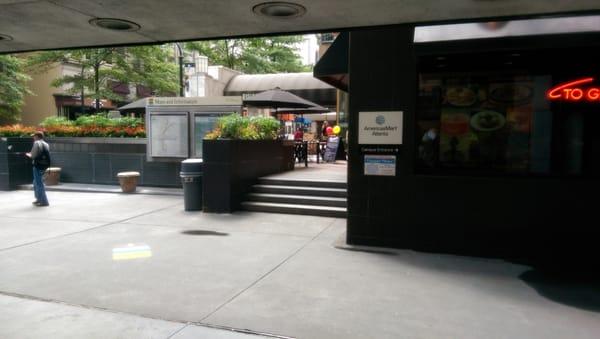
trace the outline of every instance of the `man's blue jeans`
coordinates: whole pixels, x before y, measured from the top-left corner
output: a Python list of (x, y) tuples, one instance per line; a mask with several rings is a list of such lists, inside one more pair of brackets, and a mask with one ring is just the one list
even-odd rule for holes
[(31, 167), (33, 168), (33, 187), (36, 200), (38, 202), (43, 205), (47, 205), (49, 203), (48, 202), (43, 181), (43, 175), (45, 171), (44, 170), (40, 170), (35, 167)]

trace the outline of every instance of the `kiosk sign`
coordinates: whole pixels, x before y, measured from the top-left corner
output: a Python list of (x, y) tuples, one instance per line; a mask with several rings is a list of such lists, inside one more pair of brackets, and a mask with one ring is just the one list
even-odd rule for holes
[(218, 105), (223, 106), (227, 105), (240, 106), (242, 105), (241, 97), (237, 96), (218, 96), (214, 97), (153, 97), (147, 98), (147, 106), (201, 106)]
[(402, 144), (403, 134), (403, 111), (388, 111), (384, 112), (359, 112), (359, 144), (393, 145), (397, 145)]

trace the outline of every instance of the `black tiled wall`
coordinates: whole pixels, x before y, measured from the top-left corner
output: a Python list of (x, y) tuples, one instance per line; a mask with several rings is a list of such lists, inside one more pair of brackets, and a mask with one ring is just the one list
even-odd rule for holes
[[(599, 178), (505, 177), (427, 175), (415, 173), (416, 144), (415, 127), (417, 88), (417, 58), (412, 43), (412, 27), (400, 26), (381, 29), (371, 29), (351, 32), (349, 55), (350, 97), (349, 118), (348, 219), (347, 241), (353, 244), (387, 246), (441, 252), (482, 255), (556, 264), (567, 258), (597, 259), (597, 242), (600, 232), (596, 226), (597, 215), (596, 196), (600, 186)], [(404, 111), (404, 141), (397, 153), (397, 171), (395, 177), (375, 177), (363, 175), (363, 152), (358, 144), (358, 117), (360, 111)]]
[[(181, 181), (179, 176), (180, 168), (180, 162), (146, 162), (146, 145), (142, 140), (138, 143), (93, 143), (69, 142), (56, 137), (47, 139), (51, 147), (52, 166), (61, 168), (61, 182), (100, 184), (118, 184), (117, 173), (123, 171), (139, 171), (141, 175), (139, 185), (174, 187), (181, 187)], [(9, 138), (4, 141), (0, 141), (0, 190), (14, 189), (18, 185), (31, 183), (31, 165), (24, 157), (22, 153), (27, 152), (31, 149), (31, 138)], [(8, 145), (12, 145), (12, 150), (8, 151)]]

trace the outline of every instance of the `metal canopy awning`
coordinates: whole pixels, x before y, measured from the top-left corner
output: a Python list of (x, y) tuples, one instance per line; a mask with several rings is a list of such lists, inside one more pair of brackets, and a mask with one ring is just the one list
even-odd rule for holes
[(231, 79), (224, 91), (225, 95), (241, 95), (245, 97), (270, 89), (277, 88), (284, 90), (320, 105), (329, 106), (336, 106), (336, 89), (328, 84), (320, 80), (315, 78), (311, 72), (303, 72), (301, 73), (256, 74), (246, 74), (238, 75)]
[(316, 64), (313, 70), (314, 77), (319, 79), (335, 87), (344, 91), (348, 91), (349, 78), (348, 73), (348, 69), (349, 37), (349, 32), (342, 32), (337, 37), (327, 51)]
[(318, 105), (305, 99), (283, 90), (279, 89), (272, 89), (250, 96), (243, 100), (243, 103), (248, 106), (257, 107), (276, 108), (306, 108), (318, 106)]
[(328, 108), (322, 106), (316, 105), (318, 106), (313, 106), (305, 108), (280, 108), (278, 109), (278, 113), (283, 113), (302, 114), (310, 114), (327, 113), (332, 111)]
[(121, 111), (136, 110), (145, 109), (147, 101), (147, 98), (144, 98), (137, 100), (126, 105), (119, 107), (118, 110)]

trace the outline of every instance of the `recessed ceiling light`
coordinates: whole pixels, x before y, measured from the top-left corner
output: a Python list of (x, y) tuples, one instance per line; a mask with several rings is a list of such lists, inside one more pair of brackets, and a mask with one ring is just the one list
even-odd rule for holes
[(10, 41), (14, 39), (11, 36), (0, 34), (0, 41)]
[(140, 25), (130, 21), (120, 19), (110, 18), (96, 18), (89, 21), (91, 25), (106, 29), (118, 31), (136, 31), (140, 29)]
[(286, 2), (265, 2), (257, 5), (253, 7), (253, 12), (258, 15), (281, 19), (287, 19), (300, 17), (306, 13), (306, 8), (303, 6), (298, 4)]

